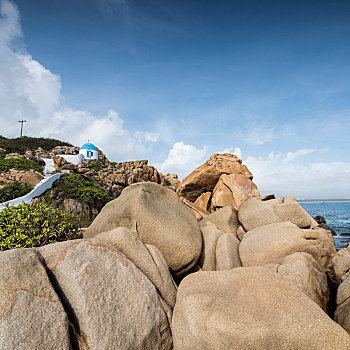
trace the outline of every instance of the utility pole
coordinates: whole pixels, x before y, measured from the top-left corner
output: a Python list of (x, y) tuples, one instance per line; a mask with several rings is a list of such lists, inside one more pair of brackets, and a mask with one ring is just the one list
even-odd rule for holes
[(27, 121), (25, 120), (20, 120), (19, 123), (21, 123), (21, 128), (20, 137), (22, 137), (23, 131), (23, 123)]

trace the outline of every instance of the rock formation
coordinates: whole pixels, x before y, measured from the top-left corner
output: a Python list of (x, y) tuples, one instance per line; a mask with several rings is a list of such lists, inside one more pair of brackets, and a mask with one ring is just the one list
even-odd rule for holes
[[(350, 349), (350, 247), (336, 252), (331, 232), (318, 226), (317, 222), (290, 196), (280, 199), (272, 195), (260, 196), (249, 171), (235, 155), (215, 154), (204, 164), (183, 180), (176, 194), (177, 178), (169, 174), (163, 176), (144, 161), (111, 164), (100, 151), (100, 160), (94, 165), (85, 162), (76, 167), (56, 156), (57, 167), (69, 173), (82, 174), (105, 185), (117, 198), (105, 205), (81, 239), (47, 245), (39, 248), (17, 249), (0, 253), (0, 349), (44, 350), (48, 349), (111, 350), (159, 350), (296, 349), (307, 350)], [(331, 292), (332, 278), (340, 282), (336, 300), (335, 322), (326, 314), (333, 315), (329, 305), (335, 302)]]
[(0, 253), (0, 301), (1, 305), (0, 322), (0, 348), (8, 350), (87, 349), (95, 350), (108, 349), (144, 349), (171, 350), (173, 346), (170, 326), (176, 290), (166, 264), (155, 247), (150, 249), (139, 240), (136, 234), (124, 228), (113, 232), (107, 232), (88, 240), (75, 240), (53, 244), (37, 249), (17, 249)]
[(271, 350), (292, 349), (314, 350), (325, 349), (350, 349), (350, 338), (348, 334), (325, 314), (320, 307), (300, 291), (298, 287), (286, 278), (264, 267), (244, 267), (225, 271), (195, 273), (186, 277), (179, 286), (172, 324), (174, 350), (216, 350), (267, 349)]
[(151, 244), (157, 247), (164, 257), (169, 267), (175, 276), (179, 277), (194, 266), (198, 259), (201, 252), (202, 244), (201, 234), (198, 223), (194, 216), (181, 201), (174, 191), (150, 182), (148, 183), (140, 183), (134, 184), (126, 188), (118, 198), (110, 202), (105, 206), (89, 228), (88, 228), (83, 237), (89, 238), (101, 233), (117, 227), (126, 227), (136, 232), (144, 243)]
[(183, 180), (177, 190), (179, 195), (196, 204), (204, 210), (212, 212), (222, 207), (231, 206), (238, 210), (241, 203), (250, 197), (259, 196), (259, 192), (256, 186), (252, 181), (253, 175), (237, 156), (228, 153), (220, 154), (217, 153), (212, 155), (206, 162), (195, 170)]

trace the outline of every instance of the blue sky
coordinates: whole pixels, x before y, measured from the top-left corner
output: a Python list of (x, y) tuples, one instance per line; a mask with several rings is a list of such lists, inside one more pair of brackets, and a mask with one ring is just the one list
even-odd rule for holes
[(0, 66), (0, 122), (0, 133), (13, 138), (19, 131), (18, 116), (28, 119), (25, 129), (28, 136), (58, 137), (78, 145), (88, 139), (104, 150), (112, 161), (146, 159), (164, 172), (174, 172), (183, 177), (215, 152), (228, 150), (239, 154), (251, 170), (262, 193), (292, 194), (298, 197), (350, 197), (349, 133), (350, 129), (350, 1), (218, 1), (92, 0), (15, 0), (1, 0)]

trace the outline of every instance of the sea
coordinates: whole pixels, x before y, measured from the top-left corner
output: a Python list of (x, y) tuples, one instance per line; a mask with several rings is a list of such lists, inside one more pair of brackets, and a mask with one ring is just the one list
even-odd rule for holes
[(347, 246), (350, 241), (350, 200), (311, 200), (309, 201), (299, 201), (299, 203), (312, 217), (318, 216), (322, 216), (327, 220), (327, 225), (331, 227), (337, 234), (334, 238), (335, 244), (337, 250), (347, 247)]

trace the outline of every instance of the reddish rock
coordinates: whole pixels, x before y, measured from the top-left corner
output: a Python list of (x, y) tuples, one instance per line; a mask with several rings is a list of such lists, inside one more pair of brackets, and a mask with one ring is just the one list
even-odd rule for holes
[[(256, 186), (252, 181), (253, 176), (246, 166), (242, 165), (242, 161), (235, 155), (227, 153), (221, 154), (215, 153), (205, 163), (196, 169), (182, 181), (177, 191), (180, 196), (184, 197), (192, 202), (196, 202), (198, 200), (197, 204), (203, 208), (207, 203), (207, 208), (214, 212), (218, 208), (229, 205), (238, 209), (241, 202), (253, 196), (260, 196)], [(206, 203), (208, 197), (212, 199)]]

